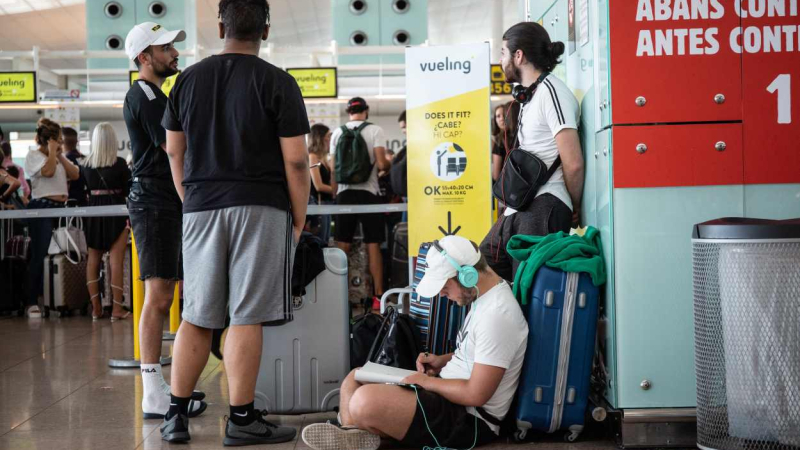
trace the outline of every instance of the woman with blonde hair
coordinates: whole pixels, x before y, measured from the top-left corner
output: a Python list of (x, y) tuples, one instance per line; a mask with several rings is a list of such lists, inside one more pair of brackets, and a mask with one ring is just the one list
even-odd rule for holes
[[(126, 319), (130, 314), (123, 309), (123, 260), (128, 240), (127, 218), (123, 217), (89, 217), (86, 223), (87, 245), (89, 249), (86, 278), (92, 304), (92, 316), (95, 321), (103, 316), (102, 306), (99, 297), (99, 272), (102, 255), (106, 252), (110, 252), (110, 276), (106, 276), (110, 282), (113, 299), (111, 321)], [(93, 131), (91, 143), (91, 152), (86, 159), (81, 171), (89, 191), (89, 206), (121, 205), (126, 203), (131, 172), (124, 159), (117, 156), (117, 137), (111, 124), (105, 122), (97, 125)]]
[[(331, 181), (331, 172), (328, 159), (331, 134), (330, 128), (323, 124), (315, 124), (310, 128), (309, 141), (309, 160), (312, 184), (311, 189), (311, 204), (328, 205), (334, 203), (333, 198), (334, 192)], [(320, 229), (318, 236), (327, 244), (330, 237), (331, 215), (320, 216)]]
[[(31, 180), (32, 193), (27, 209), (63, 208), (68, 198), (68, 181), (79, 179), (79, 168), (67, 159), (62, 150), (62, 130), (59, 124), (46, 118), (42, 118), (36, 123), (35, 140), (38, 148), (29, 152), (25, 158), (24, 170)], [(43, 295), (44, 260), (47, 254), (53, 229), (58, 219), (29, 219), (28, 225), (31, 239), (28, 277), (29, 297), (26, 313), (29, 318), (41, 318), (42, 314), (39, 305), (39, 300)]]

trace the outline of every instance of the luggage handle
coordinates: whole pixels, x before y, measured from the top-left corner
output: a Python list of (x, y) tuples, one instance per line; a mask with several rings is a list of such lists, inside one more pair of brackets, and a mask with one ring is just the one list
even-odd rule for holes
[(367, 358), (367, 362), (373, 362), (376, 350), (377, 350), (383, 347), (384, 341), (388, 338), (390, 330), (386, 327), (392, 328), (389, 323), (392, 315), (398, 313), (396, 310), (392, 309), (390, 313), (385, 316), (381, 324), (379, 331), (370, 348)]
[(382, 296), (380, 300), (380, 313), (384, 315), (387, 307), (387, 300), (390, 295), (398, 294), (398, 311), (402, 314), (408, 314), (408, 311), (406, 309), (405, 296), (412, 294), (416, 291), (409, 287), (407, 288), (397, 288), (391, 289), (385, 292)]

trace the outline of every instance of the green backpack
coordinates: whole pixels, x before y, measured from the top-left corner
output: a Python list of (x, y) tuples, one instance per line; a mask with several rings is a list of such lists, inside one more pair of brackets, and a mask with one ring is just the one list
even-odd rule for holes
[(342, 133), (338, 140), (336, 147), (335, 160), (335, 168), (336, 182), (346, 184), (360, 184), (368, 181), (371, 174), (373, 165), (371, 164), (369, 150), (365, 141), (360, 132), (371, 123), (365, 121), (355, 129), (350, 129), (345, 126), (341, 127)]

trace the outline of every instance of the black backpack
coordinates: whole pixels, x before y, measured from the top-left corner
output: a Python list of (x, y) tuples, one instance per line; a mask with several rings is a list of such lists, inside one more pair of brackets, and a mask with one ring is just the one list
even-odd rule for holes
[(364, 366), (368, 359), (369, 353), (383, 323), (383, 319), (380, 315), (369, 312), (358, 316), (352, 319), (350, 323), (350, 363), (352, 369)]
[(370, 155), (368, 146), (361, 133), (370, 123), (365, 121), (355, 129), (350, 129), (345, 126), (341, 127), (342, 133), (337, 142), (335, 157), (335, 177), (337, 183), (350, 184), (358, 184), (365, 183), (371, 175), (373, 166), (370, 161)]
[(388, 307), (378, 335), (373, 343), (368, 357), (368, 361), (383, 365), (396, 367), (409, 370), (416, 370), (416, 360), (422, 351), (421, 340), (418, 330), (408, 315), (400, 314), (394, 307)]
[(407, 190), (407, 147), (404, 146), (396, 155), (394, 159), (390, 170), (391, 182), (391, 186), (394, 193), (402, 197), (408, 197)]
[(317, 277), (321, 273), (326, 270), (323, 248), (327, 246), (319, 237), (305, 231), (303, 231), (296, 249), (294, 262), (292, 271), (291, 288), (292, 296), (300, 296), (305, 295), (305, 287)]

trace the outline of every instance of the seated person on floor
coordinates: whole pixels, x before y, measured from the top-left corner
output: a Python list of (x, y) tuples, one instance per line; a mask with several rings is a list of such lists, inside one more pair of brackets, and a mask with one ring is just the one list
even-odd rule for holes
[(443, 295), (462, 306), (472, 305), (458, 335), (456, 352), (446, 355), (420, 354), (417, 360), (417, 372), (402, 381), (410, 386), (378, 384), (361, 384), (355, 380), (355, 370), (348, 375), (341, 386), (339, 423), (313, 424), (304, 429), (302, 436), (307, 445), (318, 450), (369, 450), (378, 448), (381, 437), (394, 438), (408, 448), (433, 447), (468, 448), (473, 445), (482, 445), (498, 438), (499, 424), (509, 411), (517, 387), (526, 349), (528, 330), (526, 322), (509, 285), (490, 268), (474, 243), (460, 236), (448, 236), (433, 244), (427, 256), (428, 268), (416, 291), (423, 297)]

